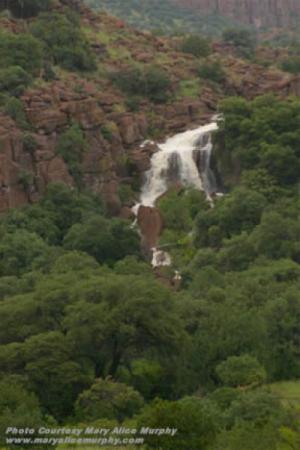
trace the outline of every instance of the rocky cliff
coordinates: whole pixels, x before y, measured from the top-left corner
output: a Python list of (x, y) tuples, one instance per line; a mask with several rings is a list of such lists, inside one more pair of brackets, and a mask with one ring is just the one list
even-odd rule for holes
[(209, 14), (216, 13), (230, 18), (236, 21), (259, 28), (268, 27), (282, 27), (287, 28), (299, 26), (300, 20), (300, 4), (299, 0), (173, 0), (176, 4), (186, 8), (190, 8), (203, 14)]
[[(161, 38), (131, 29), (122, 22), (105, 14), (95, 14), (76, 1), (82, 26), (98, 59), (98, 71), (87, 76), (57, 68), (54, 80), (48, 81), (38, 77), (20, 98), (28, 125), (25, 130), (4, 111), (0, 112), (0, 211), (37, 201), (44, 193), (48, 183), (60, 181), (72, 186), (76, 184), (67, 163), (57, 151), (57, 144), (62, 134), (74, 123), (79, 125), (88, 144), (81, 163), (82, 187), (102, 195), (111, 214), (120, 214), (125, 217), (130, 214), (131, 200), (120, 196), (120, 186), (138, 186), (141, 176), (149, 167), (150, 157), (156, 149), (153, 145), (139, 146), (147, 138), (161, 139), (165, 136), (205, 122), (216, 112), (219, 100), (226, 95), (243, 95), (250, 98), (263, 93), (276, 90), (280, 95), (300, 94), (300, 81), (273, 68), (269, 69), (228, 56), (228, 51), (216, 46), (210, 58), (220, 60), (227, 74), (225, 82), (220, 86), (199, 81), (196, 74), (197, 61), (194, 57), (176, 51), (176, 40)], [(166, 104), (155, 104), (146, 99), (141, 101), (137, 110), (130, 105), (126, 96), (114, 86), (108, 74), (117, 70), (126, 69), (133, 64), (144, 65), (158, 65), (168, 73), (172, 83), (172, 96)], [(14, 33), (22, 32), (29, 25), (24, 21), (9, 19), (4, 16), (0, 21), (0, 27)], [(34, 145), (28, 146), (28, 133)]]

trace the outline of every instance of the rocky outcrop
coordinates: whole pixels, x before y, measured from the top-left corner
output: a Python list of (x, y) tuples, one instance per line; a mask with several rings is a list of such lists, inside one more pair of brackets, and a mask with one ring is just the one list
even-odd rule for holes
[(173, 2), (185, 8), (191, 8), (203, 14), (219, 13), (234, 20), (245, 24), (254, 26), (259, 29), (265, 27), (280, 27), (289, 28), (299, 25), (300, 19), (300, 2), (297, 0), (173, 0)]
[(151, 249), (156, 247), (158, 244), (159, 237), (161, 234), (163, 226), (162, 219), (159, 211), (157, 208), (144, 206), (143, 205), (139, 207), (137, 219), (138, 224), (142, 237), (142, 247), (146, 253), (151, 253)]

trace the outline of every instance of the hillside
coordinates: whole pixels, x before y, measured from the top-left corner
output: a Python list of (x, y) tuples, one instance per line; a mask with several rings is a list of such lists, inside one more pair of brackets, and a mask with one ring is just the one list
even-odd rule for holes
[(161, 36), (136, 29), (106, 12), (97, 13), (78, 0), (0, 0), (0, 450), (86, 449), (159, 450), (291, 450), (300, 448), (299, 394), (300, 291), (299, 201), (300, 143), (300, 69), (298, 47), (278, 48), (258, 45), (245, 30), (231, 30), (221, 39), (210, 40), (198, 35)]
[[(137, 150), (137, 145), (147, 137), (158, 138), (205, 120), (216, 111), (219, 99), (228, 93), (244, 95), (249, 98), (275, 89), (285, 94), (299, 91), (297, 78), (281, 72), (275, 67), (266, 68), (228, 55), (226, 49), (216, 47), (206, 61), (220, 61), (226, 75), (221, 83), (208, 82), (197, 75), (199, 59), (189, 54), (178, 51), (179, 42), (175, 39), (157, 38), (150, 34), (136, 31), (119, 20), (104, 13), (97, 15), (75, 1), (75, 11), (80, 13), (79, 39), (83, 39), (93, 64), (76, 71), (76, 61), (71, 63), (71, 71), (65, 64), (58, 61), (49, 66), (38, 55), (36, 67), (28, 75), (19, 74), (28, 86), (25, 90), (22, 86), (16, 100), (9, 100), (10, 93), (16, 91), (17, 87), (3, 84), (2, 113), (0, 133), (2, 145), (1, 210), (35, 201), (43, 194), (48, 183), (63, 180), (73, 185), (79, 182), (74, 181), (75, 172), (80, 172), (80, 183), (96, 192), (102, 192), (112, 213), (119, 213), (122, 205), (119, 196), (119, 186), (123, 179), (131, 185), (138, 186), (140, 172), (149, 167), (149, 158), (153, 149), (145, 148), (143, 152)], [(167, 96), (162, 102), (143, 95), (128, 95), (112, 81), (113, 74), (125, 74), (134, 68), (158, 68), (167, 76), (169, 85)], [(77, 156), (78, 161), (68, 161), (68, 155), (60, 154), (59, 145), (73, 122), (81, 127), (82, 138), (89, 150)], [(3, 16), (0, 20), (1, 28), (22, 38), (27, 27), (26, 22)], [(30, 19), (33, 28), (37, 22), (36, 32), (38, 37), (44, 34), (37, 19)], [(25, 137), (34, 143), (30, 154), (26, 149)], [(56, 39), (55, 30), (50, 27), (46, 39)], [(59, 6), (54, 14), (61, 14), (63, 6)], [(8, 74), (4, 70), (3, 77), (7, 78)], [(56, 18), (58, 27), (61, 19)]]
[(157, 29), (165, 33), (170, 31), (174, 32), (182, 30), (204, 33), (210, 35), (219, 35), (224, 29), (236, 26), (240, 27), (244, 26), (261, 31), (272, 28), (282, 28), (287, 31), (292, 29), (297, 30), (300, 22), (300, 3), (296, 0), (277, 0), (270, 2), (266, 0), (243, 1), (239, 0), (165, 0), (161, 1), (151, 0), (143, 0), (139, 1), (131, 0), (85, 0), (88, 5), (97, 9), (104, 9), (124, 19), (136, 27), (143, 29)]

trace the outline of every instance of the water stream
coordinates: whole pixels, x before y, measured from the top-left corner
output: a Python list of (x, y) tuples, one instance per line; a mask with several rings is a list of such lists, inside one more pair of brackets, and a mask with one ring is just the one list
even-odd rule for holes
[[(140, 202), (134, 208), (136, 215), (141, 205), (150, 207), (154, 207), (157, 200), (160, 197), (173, 185), (179, 185), (196, 188), (205, 192), (209, 201), (213, 201), (211, 196), (217, 191), (216, 181), (213, 173), (210, 167), (210, 163), (212, 147), (212, 132), (218, 129), (217, 122), (213, 122), (207, 125), (199, 127), (195, 129), (180, 133), (168, 139), (163, 143), (158, 145), (160, 150), (153, 155), (151, 159), (151, 169), (145, 173), (145, 182), (141, 191)], [(168, 253), (153, 247), (152, 252), (153, 252), (152, 263), (153, 267), (166, 266), (171, 264), (171, 259)]]

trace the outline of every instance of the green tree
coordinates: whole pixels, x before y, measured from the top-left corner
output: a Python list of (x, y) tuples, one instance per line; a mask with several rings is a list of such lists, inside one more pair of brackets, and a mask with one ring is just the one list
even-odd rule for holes
[(39, 12), (47, 10), (51, 4), (52, 0), (9, 0), (7, 6), (12, 13), (14, 15), (19, 18), (26, 18), (34, 16), (38, 14)]
[(300, 72), (300, 56), (290, 56), (290, 57), (286, 59), (282, 62), (281, 67), (284, 71), (294, 74), (299, 74)]
[(212, 62), (205, 62), (201, 64), (198, 68), (198, 75), (203, 79), (215, 82), (216, 83), (220, 83), (224, 82), (226, 78), (226, 74), (220, 62), (221, 61), (216, 61)]
[(61, 332), (51, 331), (47, 333), (38, 334), (27, 339), (23, 346), (23, 359), (25, 363), (25, 372), (34, 391), (38, 397), (41, 403), (47, 411), (59, 420), (72, 414), (74, 403), (78, 395), (91, 381), (92, 374), (89, 370), (87, 366), (81, 365), (71, 356), (71, 348), (66, 338)]
[(82, 130), (78, 124), (74, 123), (63, 133), (59, 137), (56, 149), (56, 153), (62, 157), (68, 166), (70, 173), (79, 185), (82, 177), (82, 171), (80, 165), (82, 161), (84, 152), (88, 151), (88, 144), (86, 140), (85, 136)]
[(164, 70), (156, 66), (150, 66), (143, 69), (134, 67), (130, 67), (126, 70), (119, 71), (111, 75), (112, 81), (123, 91), (130, 96), (140, 96), (147, 97), (152, 101), (156, 103), (163, 103), (167, 101), (169, 97), (171, 88), (171, 81), (168, 73)]
[(149, 277), (129, 275), (124, 276), (106, 273), (77, 288), (77, 295), (80, 299), (76, 304), (68, 306), (67, 315), (64, 321), (64, 327), (70, 340), (79, 354), (93, 362), (97, 377), (115, 376), (121, 366), (130, 367), (132, 361), (145, 356), (149, 353), (165, 366), (172, 366), (173, 374), (171, 373), (167, 388), (169, 396), (174, 387), (174, 383), (180, 366), (174, 371), (174, 362), (182, 358), (184, 349), (188, 346), (187, 336), (183, 329), (183, 323), (176, 313), (174, 304), (169, 291)]
[[(19, 66), (8, 66), (10, 67), (0, 69), (0, 91), (5, 94), (9, 94), (14, 96), (18, 96), (22, 94), (31, 81), (31, 76), (23, 69)], [(8, 103), (9, 99), (5, 107), (8, 111), (9, 109)]]
[(97, 379), (89, 389), (82, 392), (77, 399), (75, 409), (77, 417), (83, 420), (91, 421), (102, 418), (112, 419), (116, 419), (121, 422), (126, 418), (128, 418), (139, 412), (144, 403), (142, 396), (130, 386), (117, 382), (115, 382), (110, 379)]
[(2, 32), (0, 35), (0, 60), (3, 67), (17, 66), (21, 68), (26, 72), (33, 75), (38, 74), (42, 66), (43, 50), (42, 46), (38, 39), (29, 34), (15, 34), (17, 35)]
[(251, 31), (242, 29), (226, 29), (223, 33), (223, 40), (227, 43), (233, 45), (237, 51), (239, 56), (248, 58), (253, 56), (255, 51), (256, 44), (256, 40), (255, 36)]
[(154, 436), (146, 438), (146, 449), (159, 448), (163, 450), (202, 450), (211, 448), (214, 442), (218, 427), (218, 414), (211, 404), (198, 398), (191, 397), (175, 402), (164, 401), (158, 399), (145, 409), (143, 413), (138, 419), (138, 427), (165, 428), (173, 428), (177, 430), (175, 436)]
[(255, 357), (253, 357), (247, 354), (242, 355), (230, 357), (216, 367), (216, 371), (219, 377), (224, 384), (229, 386), (236, 387), (241, 387), (255, 386), (263, 383), (266, 378), (266, 374), (265, 370)]
[(83, 220), (88, 214), (99, 214), (103, 213), (103, 204), (100, 197), (87, 194), (80, 193), (75, 189), (69, 187), (63, 183), (52, 183), (47, 186), (47, 191), (40, 204), (41, 208), (45, 211), (45, 214), (49, 215), (53, 221), (53, 223), (59, 232), (59, 243), (61, 241), (71, 226)]
[(191, 54), (196, 57), (207, 57), (211, 52), (211, 48), (208, 40), (205, 38), (201, 36), (197, 35), (190, 35), (184, 39), (181, 45), (181, 50), (185, 53)]
[(30, 270), (35, 259), (48, 251), (48, 245), (37, 235), (24, 230), (19, 230), (14, 233), (8, 233), (4, 235), (0, 241), (0, 271), (1, 275), (20, 275), (20, 274)]
[[(43, 418), (41, 409), (37, 398), (34, 394), (27, 391), (24, 387), (24, 379), (23, 382), (16, 376), (1, 378), (0, 383), (0, 445), (9, 449), (16, 449), (15, 445), (7, 443), (6, 438), (14, 436), (5, 432), (9, 427), (26, 428), (26, 427), (36, 429), (40, 426), (54, 424), (56, 422), (47, 420), (48, 422)], [(28, 445), (18, 445), (19, 449), (28, 448)], [(35, 448), (40, 449), (41, 445)], [(33, 439), (36, 435), (31, 436)]]
[(64, 247), (69, 250), (74, 250), (83, 251), (95, 257), (98, 262), (112, 264), (116, 261), (121, 259), (128, 255), (139, 255), (139, 238), (136, 232), (129, 227), (129, 224), (119, 219), (108, 220), (100, 216), (92, 216), (81, 224), (74, 224), (65, 237), (64, 242)]
[(53, 12), (51, 13), (44, 13), (40, 14), (38, 19), (32, 24), (31, 29), (33, 35), (44, 43), (49, 57), (52, 58), (54, 63), (59, 65), (68, 70), (77, 70), (88, 71), (96, 69), (95, 57), (91, 50), (88, 42), (80, 29), (80, 23), (76, 15), (70, 12), (63, 14)]

